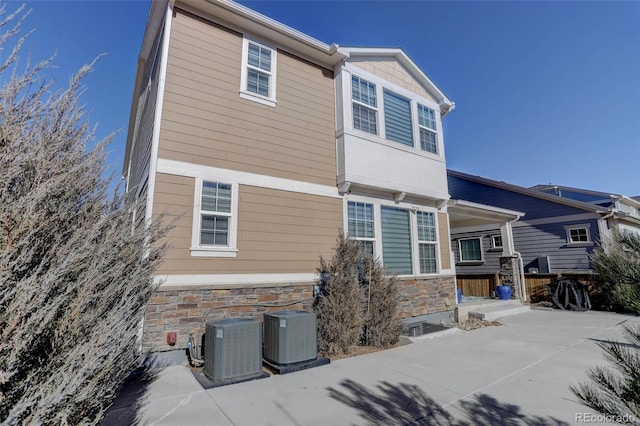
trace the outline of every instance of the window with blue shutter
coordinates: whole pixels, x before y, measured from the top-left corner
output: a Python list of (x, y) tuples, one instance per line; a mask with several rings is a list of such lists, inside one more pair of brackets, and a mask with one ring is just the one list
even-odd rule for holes
[(413, 136), (413, 131), (411, 115), (411, 104), (409, 100), (386, 90), (384, 92), (384, 110), (386, 139), (395, 141), (411, 147), (414, 147)]
[(396, 273), (402, 275), (410, 275), (413, 273), (412, 264), (412, 255), (410, 226), (409, 211), (395, 207), (381, 206), (381, 213), (382, 237), (383, 258), (383, 262), (389, 273)]

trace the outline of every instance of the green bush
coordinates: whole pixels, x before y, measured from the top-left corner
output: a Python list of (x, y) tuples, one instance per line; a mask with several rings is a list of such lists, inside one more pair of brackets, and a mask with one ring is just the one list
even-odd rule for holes
[[(640, 326), (624, 326), (626, 342), (602, 342), (598, 344), (604, 351), (611, 368), (599, 366), (590, 370), (588, 374), (591, 381), (570, 388), (583, 404), (601, 413), (623, 420), (622, 422), (637, 424), (640, 419)], [(621, 303), (628, 310), (640, 315), (640, 237), (636, 234), (626, 233), (616, 236), (612, 245), (606, 250), (600, 247), (592, 258), (592, 264), (602, 281), (605, 288), (610, 290), (612, 303)]]

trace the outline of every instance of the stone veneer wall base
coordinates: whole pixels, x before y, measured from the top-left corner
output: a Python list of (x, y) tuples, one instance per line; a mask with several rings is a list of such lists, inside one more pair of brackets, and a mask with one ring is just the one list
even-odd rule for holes
[[(143, 347), (152, 351), (160, 351), (173, 350), (186, 347), (190, 332), (200, 338), (205, 329), (206, 321), (234, 317), (252, 317), (262, 321), (264, 313), (286, 309), (312, 311), (314, 283), (293, 284), (264, 286), (250, 286), (235, 285), (214, 289), (204, 286), (171, 288), (173, 287), (160, 287), (150, 300), (145, 314)], [(399, 279), (400, 291), (399, 316), (404, 318), (450, 311), (455, 307), (455, 276), (444, 276), (435, 278)], [(166, 332), (177, 332), (177, 342), (175, 346), (166, 345)]]

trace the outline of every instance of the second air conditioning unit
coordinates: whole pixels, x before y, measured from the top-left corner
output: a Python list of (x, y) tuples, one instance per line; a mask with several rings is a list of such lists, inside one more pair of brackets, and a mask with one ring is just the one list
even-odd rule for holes
[(262, 368), (262, 326), (260, 322), (252, 318), (231, 318), (218, 320), (207, 321), (205, 337), (204, 374), (213, 380), (217, 381), (236, 378), (260, 373)]
[(317, 357), (317, 329), (315, 313), (299, 310), (286, 310), (268, 313), (264, 315), (264, 338), (263, 355), (266, 361), (274, 364), (283, 365), (312, 360)]

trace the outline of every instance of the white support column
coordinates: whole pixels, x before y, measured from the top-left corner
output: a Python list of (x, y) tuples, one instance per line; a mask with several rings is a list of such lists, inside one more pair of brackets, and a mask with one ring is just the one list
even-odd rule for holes
[(500, 225), (502, 244), (502, 257), (510, 256), (514, 256), (515, 252), (514, 244), (513, 240), (512, 227), (510, 222), (506, 222)]

